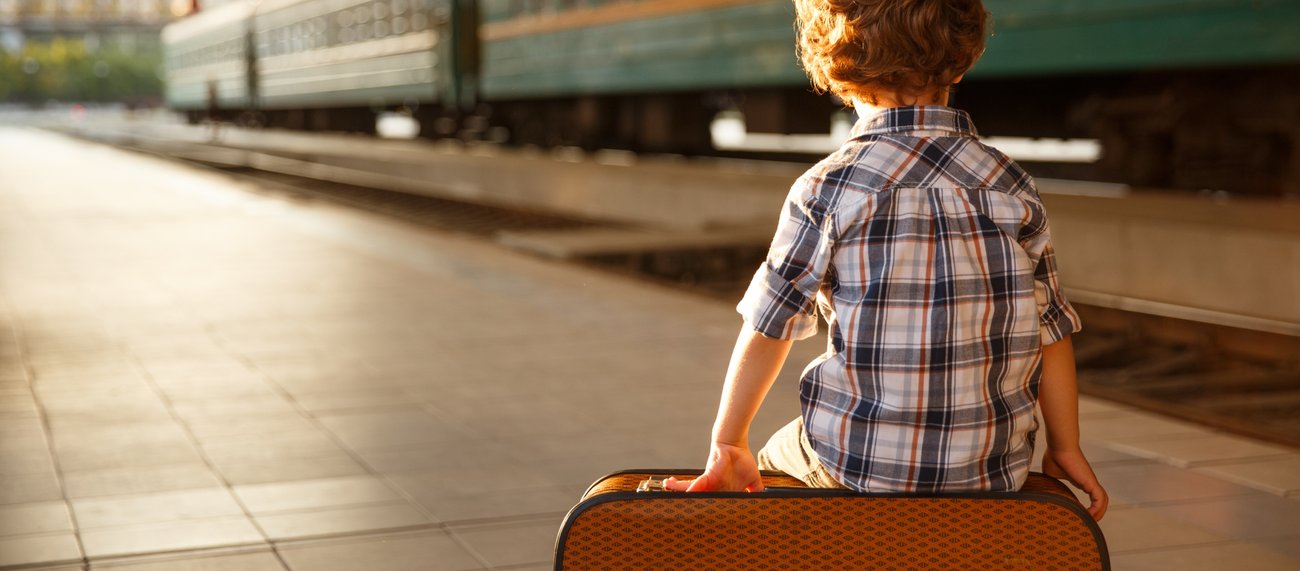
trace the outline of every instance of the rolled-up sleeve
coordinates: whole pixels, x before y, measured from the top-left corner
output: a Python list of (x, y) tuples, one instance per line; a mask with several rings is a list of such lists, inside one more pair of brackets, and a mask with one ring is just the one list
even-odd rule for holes
[(1079, 317), (1062, 292), (1058, 279), (1054, 248), (1049, 237), (1046, 243), (1035, 271), (1035, 298), (1040, 318), (1040, 333), (1043, 347), (1052, 344), (1082, 329)]
[(737, 309), (749, 326), (769, 338), (798, 340), (817, 334), (817, 318), (815, 314), (815, 301), (831, 259), (834, 242), (834, 223), (828, 205), (816, 194), (816, 185), (806, 176), (794, 184), (785, 202), (781, 218), (766, 260), (756, 272)]

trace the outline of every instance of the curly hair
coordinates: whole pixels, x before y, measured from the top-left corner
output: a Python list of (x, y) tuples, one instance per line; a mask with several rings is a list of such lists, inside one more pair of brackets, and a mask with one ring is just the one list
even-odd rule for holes
[(946, 89), (975, 63), (984, 50), (988, 15), (980, 0), (794, 0), (796, 11), (797, 50), (805, 71), (818, 91), (830, 91), (846, 101), (857, 100), (875, 103), (875, 92), (888, 91), (907, 96), (919, 96)]

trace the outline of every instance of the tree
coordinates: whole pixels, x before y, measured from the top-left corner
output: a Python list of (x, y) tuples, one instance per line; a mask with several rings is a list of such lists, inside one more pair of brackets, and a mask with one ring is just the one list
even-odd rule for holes
[(96, 50), (89, 50), (85, 41), (79, 38), (58, 37), (45, 41), (28, 41), (18, 55), (0, 50), (0, 102), (42, 104), (50, 100), (86, 102), (121, 102), (132, 104), (155, 102), (161, 99), (162, 84), (158, 71), (162, 58), (161, 50), (156, 44), (128, 49), (116, 42), (102, 42)]

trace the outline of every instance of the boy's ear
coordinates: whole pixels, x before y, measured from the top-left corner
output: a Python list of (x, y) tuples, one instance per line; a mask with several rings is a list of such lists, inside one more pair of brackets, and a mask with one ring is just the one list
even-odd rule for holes
[(961, 82), (964, 77), (964, 73), (957, 76), (957, 77), (953, 79), (952, 84), (957, 84)]

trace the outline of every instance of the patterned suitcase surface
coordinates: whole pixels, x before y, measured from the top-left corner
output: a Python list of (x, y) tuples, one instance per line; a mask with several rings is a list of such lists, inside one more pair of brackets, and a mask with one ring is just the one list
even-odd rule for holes
[(1109, 569), (1109, 560), (1102, 532), (1073, 495), (1060, 481), (1034, 473), (1020, 492), (911, 495), (857, 493), (841, 490), (811, 489), (787, 475), (764, 474), (764, 483), (770, 490), (759, 493), (712, 492), (691, 494), (655, 491), (637, 492), (636, 488), (649, 478), (693, 478), (699, 471), (638, 470), (616, 473), (595, 482), (566, 518), (556, 545), (556, 568), (568, 571), (616, 569), (774, 569)]

